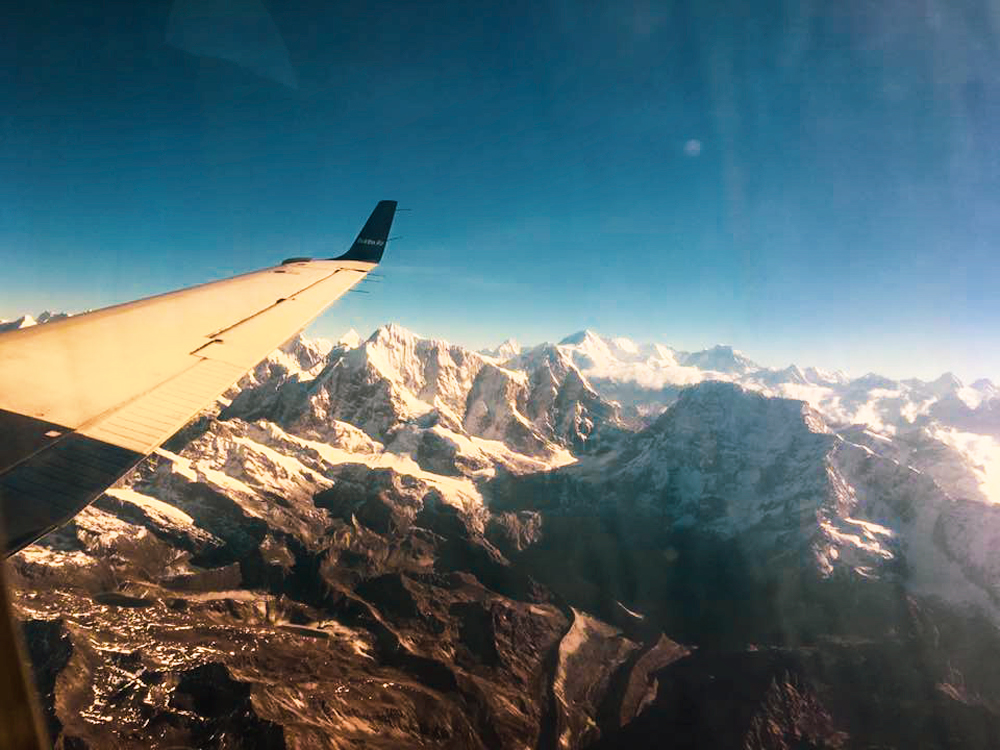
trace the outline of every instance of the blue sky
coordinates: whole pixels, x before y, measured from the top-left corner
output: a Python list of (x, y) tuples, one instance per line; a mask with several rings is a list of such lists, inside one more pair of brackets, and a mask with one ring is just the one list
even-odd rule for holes
[(422, 333), (478, 347), (512, 336), (524, 342), (555, 340), (582, 327), (692, 349), (728, 342), (768, 365), (799, 364), (933, 378), (948, 368), (966, 379), (1000, 376), (1000, 263), (996, 258), (1000, 107), (994, 22), (985, 3), (952, 4), (921, 15), (908, 2), (839, 4), (835, 10), (794, 3), (705, 1), (576, 3), (548, 0), (485, 5), (454, 2), (396, 3), (236, 2), (35, 2), (12, 21), (0, 62), (0, 318), (48, 309), (83, 310), (268, 265), (288, 256), (337, 254), (348, 245), (377, 199), (394, 198), (413, 211), (399, 215), (380, 281), (334, 305), (310, 330), (326, 336), (394, 321)]

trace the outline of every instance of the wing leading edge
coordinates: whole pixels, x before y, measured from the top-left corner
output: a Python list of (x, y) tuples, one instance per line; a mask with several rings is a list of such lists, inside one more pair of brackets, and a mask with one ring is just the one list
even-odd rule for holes
[(32, 327), (0, 334), (0, 514), (6, 534), (3, 549), (8, 556), (75, 516), (106, 489), (274, 350), (362, 279), (381, 260), (396, 208), (396, 201), (380, 201), (348, 252), (332, 260), (294, 258), (274, 267)]

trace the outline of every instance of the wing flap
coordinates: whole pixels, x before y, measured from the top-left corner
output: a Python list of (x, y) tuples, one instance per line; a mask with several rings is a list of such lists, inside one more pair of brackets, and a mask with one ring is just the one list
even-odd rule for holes
[(81, 428), (78, 432), (97, 440), (144, 453), (148, 453), (181, 428), (207, 404), (211, 403), (245, 373), (245, 368), (228, 363), (192, 357), (193, 365), (174, 378), (138, 397), (107, 415)]
[(144, 457), (142, 453), (102, 442), (86, 436), (71, 434), (0, 476), (0, 511), (5, 522), (7, 553), (15, 551), (69, 520)]

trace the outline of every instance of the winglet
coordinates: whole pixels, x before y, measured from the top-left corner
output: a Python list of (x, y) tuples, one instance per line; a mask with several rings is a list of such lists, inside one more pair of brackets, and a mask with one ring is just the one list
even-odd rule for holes
[(382, 257), (398, 202), (389, 200), (383, 200), (378, 203), (355, 241), (348, 252), (332, 260), (351, 260), (378, 263)]

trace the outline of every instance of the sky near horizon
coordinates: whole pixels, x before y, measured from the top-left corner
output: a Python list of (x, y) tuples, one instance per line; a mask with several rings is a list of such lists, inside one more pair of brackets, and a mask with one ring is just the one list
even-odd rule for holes
[(0, 62), (0, 319), (49, 310), (81, 311), (266, 266), (292, 255), (337, 255), (348, 246), (377, 200), (390, 197), (413, 211), (398, 214), (380, 277), (337, 303), (309, 331), (330, 338), (351, 327), (364, 334), (385, 321), (479, 349), (512, 336), (525, 343), (553, 341), (582, 328), (692, 350), (726, 342), (760, 362), (932, 378), (949, 369), (968, 381), (985, 376), (1000, 382), (1000, 263), (995, 252), (1000, 231), (1000, 78), (1000, 15), (989, 2), (884, 3), (705, 0), (575, 3), (564, 0), (486, 4), (451, 2), (338, 2), (206, 0), (149, 3), (40, 0), (11, 14)]

